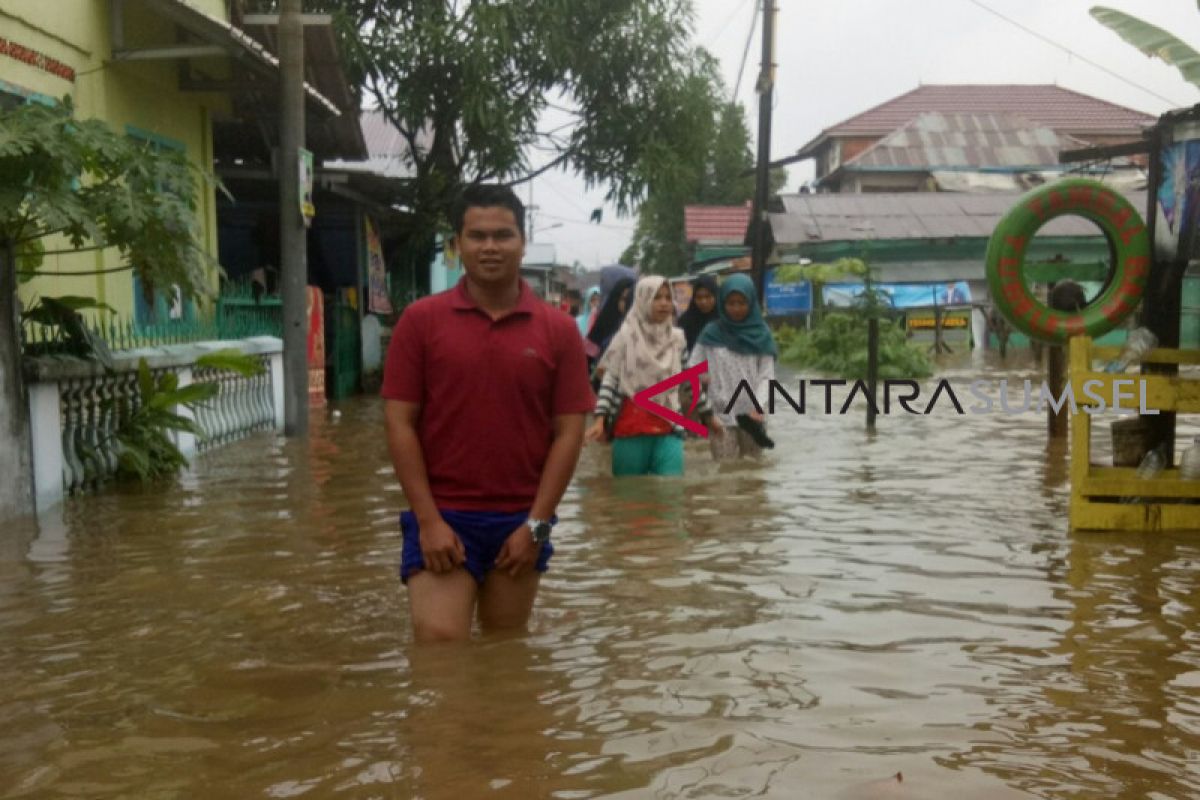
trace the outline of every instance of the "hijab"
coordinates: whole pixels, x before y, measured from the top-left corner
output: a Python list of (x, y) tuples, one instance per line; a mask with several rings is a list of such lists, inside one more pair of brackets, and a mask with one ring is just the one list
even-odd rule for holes
[(637, 281), (637, 273), (632, 268), (617, 264), (603, 267), (600, 272), (600, 279), (599, 284), (600, 288), (601, 306), (605, 305), (617, 284), (629, 279), (631, 283)]
[(622, 278), (614, 285), (602, 305), (587, 338), (602, 351), (607, 347), (612, 338), (617, 332), (633, 304), (632, 299), (623, 313), (619, 308), (619, 301), (625, 291), (634, 285), (634, 281), (629, 278)]
[[(693, 287), (692, 299), (688, 307), (678, 320), (678, 325), (684, 332), (688, 349), (692, 348), (701, 332), (707, 324), (719, 318), (718, 307), (719, 288), (715, 277), (708, 275), (700, 277), (695, 283)], [(710, 292), (714, 300), (714, 307), (707, 313), (702, 312), (698, 307), (695, 298), (695, 293), (701, 289), (705, 289)]]
[[(778, 356), (778, 350), (773, 337), (762, 316), (753, 283), (747, 275), (736, 274), (727, 278), (720, 286), (717, 308), (719, 319), (708, 324), (699, 336), (698, 342), (707, 346), (725, 348), (738, 353)], [(750, 311), (742, 322), (735, 322), (728, 317), (725, 308), (726, 299), (733, 293), (741, 294), (749, 303)]]
[(599, 295), (600, 291), (599, 287), (594, 286), (588, 289), (583, 298), (583, 302), (579, 313), (575, 318), (581, 335), (586, 337), (599, 312), (599, 307), (593, 310), (590, 306), (591, 298)]
[[(683, 332), (675, 327), (670, 317), (661, 323), (653, 321), (653, 305), (655, 296), (667, 280), (661, 276), (647, 276), (638, 281), (631, 310), (600, 362), (600, 366), (617, 378), (622, 394), (631, 396), (664, 380), (680, 370), (684, 343)], [(675, 397), (673, 392), (668, 401)]]

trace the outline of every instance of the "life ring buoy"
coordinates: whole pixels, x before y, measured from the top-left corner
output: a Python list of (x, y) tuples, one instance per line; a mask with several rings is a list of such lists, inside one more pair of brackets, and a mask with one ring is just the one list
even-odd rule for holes
[[(1112, 329), (1136, 309), (1144, 292), (1151, 263), (1151, 252), (1148, 232), (1140, 215), (1126, 199), (1103, 184), (1088, 179), (1067, 179), (1031, 190), (1000, 220), (989, 241), (986, 258), (987, 274), (992, 300), (1014, 327), (1031, 337), (1052, 344), (1063, 343), (1072, 336), (1080, 334), (1097, 337)], [(1100, 228), (1108, 242), (1114, 261), (1113, 274), (1101, 295), (1079, 311), (1069, 312), (1052, 309), (1032, 293), (1024, 277), (1024, 262), (1026, 251), (1036, 232), (1050, 220), (1063, 215), (1078, 215), (1090, 220)]]

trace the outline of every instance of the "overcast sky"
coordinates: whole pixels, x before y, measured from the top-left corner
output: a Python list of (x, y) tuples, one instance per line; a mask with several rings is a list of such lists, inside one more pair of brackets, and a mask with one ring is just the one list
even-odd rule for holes
[[(772, 158), (789, 156), (825, 128), (924, 84), (1001, 83), (1055, 84), (1151, 114), (1200, 102), (1200, 91), (1183, 80), (1174, 69), (1141, 54), (1091, 18), (1088, 11), (1095, 3), (1078, 0), (887, 0), (776, 0), (778, 37)], [(602, 205), (603, 191), (586, 192), (581, 182), (564, 173), (552, 173), (533, 181), (535, 241), (555, 243), (560, 263), (579, 261), (588, 268), (615, 262), (629, 242), (635, 217), (620, 218), (606, 205), (602, 227), (586, 223), (591, 209)], [(695, 41), (720, 58), (727, 85), (732, 92), (758, 0), (696, 0)], [(1200, 15), (1195, 0), (1113, 0), (1105, 5), (1132, 13), (1200, 47)], [(757, 100), (753, 93), (761, 49), (761, 36), (756, 32), (738, 92), (754, 133), (757, 125)], [(811, 161), (789, 167), (788, 192), (812, 177)], [(1024, 30), (986, 10), (990, 8), (1030, 30)], [(528, 200), (529, 187), (520, 190)]]

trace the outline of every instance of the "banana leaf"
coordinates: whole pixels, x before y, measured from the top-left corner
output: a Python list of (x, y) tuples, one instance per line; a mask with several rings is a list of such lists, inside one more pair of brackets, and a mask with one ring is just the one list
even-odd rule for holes
[(1156, 57), (1178, 69), (1186, 81), (1200, 88), (1200, 53), (1171, 33), (1118, 10), (1105, 7), (1093, 7), (1089, 12), (1095, 19), (1116, 33), (1124, 40), (1148, 56)]

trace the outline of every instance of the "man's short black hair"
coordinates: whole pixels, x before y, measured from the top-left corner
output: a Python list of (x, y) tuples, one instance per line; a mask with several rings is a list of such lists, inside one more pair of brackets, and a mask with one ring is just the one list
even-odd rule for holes
[(513, 214), (522, 237), (525, 238), (525, 207), (511, 187), (495, 184), (471, 184), (464, 188), (455, 202), (452, 211), (451, 220), (455, 234), (460, 235), (463, 230), (465, 215), (470, 207), (499, 207), (508, 208)]

